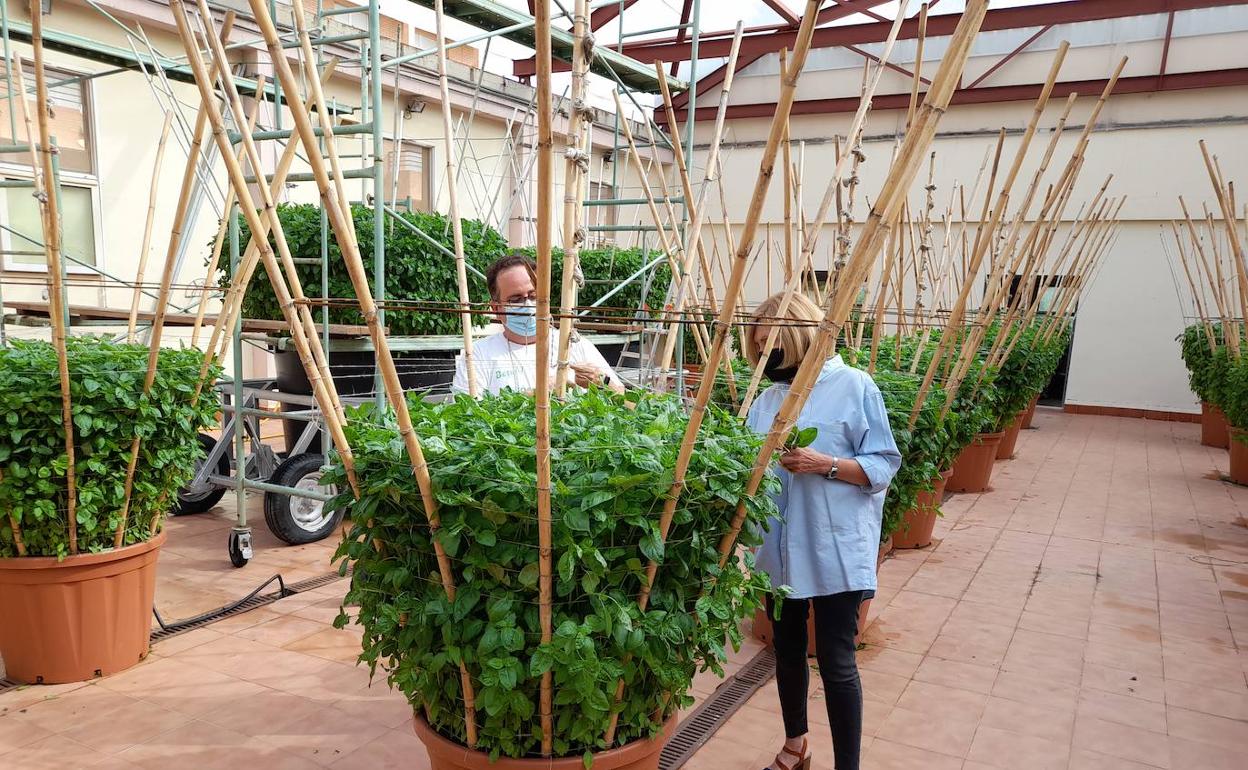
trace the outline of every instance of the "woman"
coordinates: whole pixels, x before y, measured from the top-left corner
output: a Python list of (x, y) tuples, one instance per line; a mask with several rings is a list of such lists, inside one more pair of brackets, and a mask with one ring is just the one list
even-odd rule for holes
[[(774, 626), (776, 676), (787, 741), (770, 767), (774, 770), (807, 770), (811, 764), (807, 744), (807, 615), (813, 606), (817, 656), (833, 741), (836, 770), (858, 770), (862, 722), (862, 691), (854, 654), (859, 604), (874, 595), (884, 496), (901, 460), (890, 428), (881, 394), (869, 375), (844, 363), (838, 354), (824, 363), (797, 420), (798, 428), (815, 427), (819, 433), (810, 446), (789, 451), (780, 457), (782, 489), (776, 500), (782, 519), (773, 523), (758, 553), (757, 566), (770, 574), (773, 587), (790, 587)], [(766, 360), (764, 372), (775, 384), (759, 395), (746, 420), (756, 432), (767, 433), (790, 390), (790, 383), (815, 340), (817, 324), (824, 315), (812, 301), (799, 293), (792, 298), (786, 319)], [(748, 360), (756, 366), (783, 297), (779, 293), (765, 300), (754, 312), (755, 325), (745, 347)], [(774, 618), (771, 600), (767, 612)]]

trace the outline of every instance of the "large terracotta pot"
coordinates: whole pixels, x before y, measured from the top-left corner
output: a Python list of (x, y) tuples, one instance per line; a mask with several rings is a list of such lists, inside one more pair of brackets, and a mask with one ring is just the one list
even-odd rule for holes
[(1021, 429), (1030, 429), (1032, 425), (1033, 420), (1040, 396), (1038, 395), (1033, 398), (1024, 412), (1022, 417), (1021, 424)]
[(963, 449), (954, 464), (952, 475), (947, 483), (947, 490), (954, 492), (983, 492), (988, 490), (992, 471), (999, 444), (1003, 436), (1003, 432), (978, 434), (973, 442)]
[[(558, 758), (527, 758), (523, 759), (501, 758), (491, 761), (488, 752), (473, 750), (446, 738), (435, 731), (420, 714), (416, 713), (413, 719), (414, 730), (427, 749), (432, 770), (551, 770), (584, 770), (585, 766), (582, 756)], [(592, 767), (596, 770), (657, 770), (662, 750), (676, 729), (678, 717), (674, 715), (664, 724), (663, 733), (657, 738), (634, 741), (622, 747), (593, 754)]]
[(0, 558), (0, 652), (8, 678), (17, 682), (49, 684), (75, 682), (119, 672), (139, 662), (148, 653), (157, 559), (166, 534), (162, 532), (150, 541), (102, 553), (73, 555), (59, 561), (56, 557)]
[(1213, 404), (1201, 401), (1201, 444), (1207, 446), (1218, 448), (1229, 448), (1228, 426), (1225, 415), (1219, 407)]
[(995, 458), (997, 460), (1004, 460), (1013, 459), (1018, 438), (1021, 431), (1022, 413), (1019, 413), (1009, 425), (1003, 433), (1002, 439), (998, 446)]
[(1243, 485), (1248, 485), (1248, 430), (1229, 427), (1229, 477), (1232, 482)]
[(930, 492), (920, 492), (917, 496), (915, 507), (905, 514), (902, 525), (892, 536), (894, 546), (899, 549), (913, 549), (926, 547), (931, 544), (934, 527), (947, 482), (952, 474), (952, 470), (941, 473), (935, 480), (933, 488)]

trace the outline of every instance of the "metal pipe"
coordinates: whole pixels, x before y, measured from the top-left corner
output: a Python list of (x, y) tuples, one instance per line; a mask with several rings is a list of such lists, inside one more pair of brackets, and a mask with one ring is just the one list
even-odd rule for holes
[[(361, 168), (359, 169), (347, 169), (342, 172), (342, 176), (347, 179), (372, 179), (374, 175), (373, 169)], [(286, 176), (285, 180), (290, 183), (299, 182), (312, 182), (317, 180), (312, 173), (293, 173)], [(252, 175), (246, 175), (245, 180), (249, 183), (255, 183), (257, 178)], [(274, 175), (266, 174), (265, 180), (271, 182)]]
[[(441, 243), (405, 219), (397, 212), (389, 207), (385, 207), (385, 212), (443, 254), (451, 259), (455, 258), (454, 252), (448, 249)], [(484, 274), (470, 264), (466, 264), (467, 269), (482, 280), (486, 280)]]
[[(382, 66), (380, 44), (380, 0), (369, 0), (369, 52), (368, 67), (372, 121), (374, 128), (372, 135), (373, 165), (373, 227), (374, 295), (378, 305), (377, 324), (385, 329), (385, 317), (386, 285), (385, 281), (384, 182), (384, 145), (382, 133), (381, 108), (383, 103), (382, 82)], [(384, 409), (386, 398), (379, 356), (374, 352), (375, 366), (374, 387), (377, 394), (378, 409)]]
[[(505, 27), (493, 31), (480, 33), (454, 42), (450, 42), (445, 45), (447, 50), (472, 44), (498, 36), (520, 31), (533, 26), (535, 21), (530, 20)], [(434, 47), (429, 49), (420, 49), (413, 53), (400, 56), (387, 60), (383, 66), (387, 68), (392, 67), (397, 67), (424, 57), (436, 55), (438, 49)]]
[[(626, 286), (645, 274), (666, 259), (666, 255), (661, 254), (630, 276), (622, 281), (619, 285), (596, 300), (584, 309), (577, 313), (582, 316), (590, 312), (591, 308), (598, 307), (608, 299), (624, 289)], [(643, 301), (645, 292), (643, 290)]]
[[(374, 126), (371, 121), (363, 123), (338, 126), (332, 128), (333, 135), (341, 136), (373, 133)], [(288, 139), (294, 136), (294, 130), (268, 130), (252, 132), (253, 141), (261, 141), (275, 139)], [(227, 135), (232, 143), (236, 144), (242, 141), (242, 133), (235, 131), (230, 131)], [(324, 131), (322, 127), (318, 126), (313, 129), (317, 137), (324, 137)]]
[[(367, 32), (357, 32), (331, 36), (324, 36), (310, 39), (313, 45), (326, 45), (342, 43), (368, 39), (369, 35)], [(297, 40), (286, 42), (282, 44), (282, 49), (297, 49), (301, 47), (301, 42)]]

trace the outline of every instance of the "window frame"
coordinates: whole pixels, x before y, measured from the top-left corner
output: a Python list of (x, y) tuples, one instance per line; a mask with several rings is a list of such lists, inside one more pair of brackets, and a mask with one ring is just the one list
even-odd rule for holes
[[(95, 266), (82, 265), (62, 255), (65, 273), (95, 275), (104, 269), (105, 261), (103, 248), (102, 203), (97, 152), (98, 124), (91, 78), (83, 78), (81, 82), (84, 121), (88, 139), (87, 153), (92, 171), (86, 172), (59, 169), (60, 186), (87, 189), (90, 194), (93, 244), (95, 256)], [(0, 254), (0, 271), (24, 273), (47, 273), (47, 263), (18, 263), (8, 251), (12, 250), (13, 233), (0, 227), (0, 247), (5, 253)], [(0, 178), (30, 180), (34, 178), (34, 169), (26, 163), (15, 163), (8, 159), (12, 155), (0, 155)], [(91, 71), (79, 68), (56, 65), (44, 69), (51, 82), (66, 78), (92, 75)], [(16, 193), (25, 195), (27, 188), (8, 188), (3, 191), (7, 210), (7, 195)], [(33, 84), (27, 81), (27, 90), (33, 88)], [(0, 220), (8, 213), (0, 213)]]
[[(424, 208), (414, 210), (426, 213), (436, 213), (437, 209), (433, 197), (433, 181), (431, 172), (435, 162), (435, 147), (431, 144), (408, 138), (397, 139), (391, 134), (383, 133), (383, 141), (393, 148), (397, 145), (411, 145), (418, 148), (424, 152), (422, 175), (424, 183)], [(385, 178), (391, 171), (390, 165), (383, 155), (383, 182), (391, 183), (395, 180)], [(386, 205), (390, 205), (391, 184), (386, 184), (384, 192)]]

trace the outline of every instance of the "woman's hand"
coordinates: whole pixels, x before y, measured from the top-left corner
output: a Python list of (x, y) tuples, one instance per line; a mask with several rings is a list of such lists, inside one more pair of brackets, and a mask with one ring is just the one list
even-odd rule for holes
[(793, 473), (804, 473), (826, 475), (832, 468), (833, 458), (808, 447), (800, 447), (791, 450), (781, 455), (780, 462), (785, 469)]

